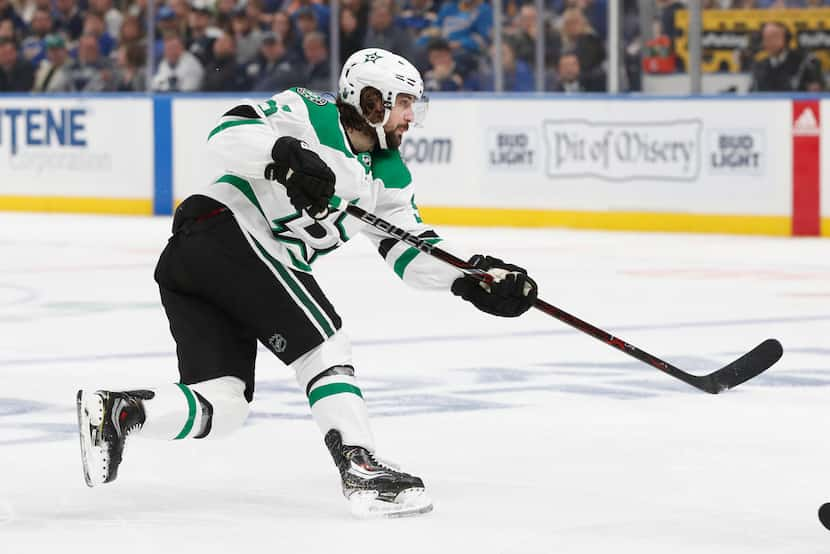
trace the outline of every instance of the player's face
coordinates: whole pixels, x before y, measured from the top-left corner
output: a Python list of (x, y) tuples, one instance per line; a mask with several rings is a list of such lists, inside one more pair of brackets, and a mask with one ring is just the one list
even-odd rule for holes
[(389, 119), (384, 126), (388, 148), (398, 148), (402, 141), (403, 134), (408, 130), (410, 125), (415, 120), (414, 107), (415, 98), (407, 94), (399, 94), (391, 111)]

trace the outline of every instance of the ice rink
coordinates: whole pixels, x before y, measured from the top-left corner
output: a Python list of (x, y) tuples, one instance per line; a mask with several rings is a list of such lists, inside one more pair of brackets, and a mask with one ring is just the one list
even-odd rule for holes
[(0, 213), (0, 554), (120, 552), (125, 553), (459, 553), (814, 554), (830, 552), (830, 535), (818, 522), (815, 511), (830, 498), (830, 248), (828, 240), (540, 230), (439, 228), (458, 249), (491, 253), (527, 267), (539, 284), (542, 298), (692, 372), (709, 373), (771, 336), (784, 343), (784, 358), (764, 375), (720, 396), (703, 394), (537, 311), (513, 321), (488, 317), (452, 295), (408, 290), (361, 237), (315, 264), (315, 272), (354, 340), (354, 361), (372, 417), (380, 455), (423, 477), (435, 501), (435, 512), (419, 518), (365, 521), (352, 519), (339, 490), (339, 478), (292, 374), (264, 349), (260, 351), (256, 399), (246, 427), (226, 441), (130, 442), (117, 482), (101, 488), (87, 489), (82, 476), (74, 408), (76, 389), (145, 387), (177, 380), (174, 347), (151, 273), (168, 235), (169, 219), (13, 214)]

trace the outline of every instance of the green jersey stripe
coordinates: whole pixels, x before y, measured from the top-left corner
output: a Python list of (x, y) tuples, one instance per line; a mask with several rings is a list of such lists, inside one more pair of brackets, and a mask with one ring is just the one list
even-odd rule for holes
[(356, 386), (346, 383), (333, 383), (321, 386), (311, 391), (308, 397), (310, 406), (313, 406), (315, 403), (323, 398), (337, 394), (346, 393), (354, 394), (363, 399), (362, 391)]
[(197, 403), (195, 397), (189, 387), (180, 383), (175, 383), (183, 393), (186, 399), (188, 407), (188, 417), (181, 431), (173, 440), (184, 439), (192, 431), (196, 413), (196, 407)]
[[(393, 267), (396, 274), (402, 279), (403, 279), (406, 268), (417, 256), (420, 252), (416, 247), (410, 247), (399, 256), (395, 262)], [(435, 238), (433, 239), (427, 239), (427, 242), (431, 244), (435, 244), (441, 241), (441, 238)]]
[(313, 316), (328, 337), (333, 336), (334, 332), (331, 324), (321, 312), (321, 310), (307, 294), (303, 289), (301, 285), (280, 262), (268, 253), (262, 245), (258, 242), (254, 236), (249, 234), (260, 253), (267, 259), (276, 270), (281, 278), (288, 286), (294, 294)]
[(227, 183), (237, 188), (251, 203), (255, 205), (264, 218), (267, 219), (258, 199), (255, 194), (253, 188), (249, 182), (235, 175), (226, 174), (217, 179), (214, 183)]
[(226, 129), (237, 126), (242, 125), (259, 124), (263, 126), (264, 122), (260, 120), (253, 120), (248, 119), (244, 120), (239, 120), (229, 121), (222, 123), (214, 128), (210, 133), (207, 140), (210, 140), (213, 136)]
[(317, 95), (303, 88), (296, 88), (291, 90), (300, 96), (306, 105), (310, 121), (320, 143), (328, 147), (339, 151), (349, 158), (355, 157), (346, 143), (339, 121), (339, 112), (335, 103), (329, 102)]

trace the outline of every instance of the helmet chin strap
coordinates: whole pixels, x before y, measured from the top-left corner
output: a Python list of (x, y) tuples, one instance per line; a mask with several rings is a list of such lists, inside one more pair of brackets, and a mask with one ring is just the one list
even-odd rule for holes
[(386, 135), (383, 127), (387, 123), (389, 119), (391, 114), (391, 110), (385, 109), (384, 117), (382, 121), (376, 124), (370, 123), (370, 124), (375, 130), (380, 148), (384, 150), (388, 149), (388, 145), (386, 139)]

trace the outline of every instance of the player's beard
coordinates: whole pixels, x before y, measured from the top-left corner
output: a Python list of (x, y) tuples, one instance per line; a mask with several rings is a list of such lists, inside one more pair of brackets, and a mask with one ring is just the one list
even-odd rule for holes
[[(408, 126), (400, 126), (390, 131), (385, 131), (385, 135), (386, 139), (387, 149), (398, 149), (401, 145), (404, 133), (408, 130)], [(396, 134), (399, 129), (403, 129), (403, 131), (399, 138), (397, 134)]]
[(397, 149), (401, 146), (401, 141), (396, 134), (394, 129), (393, 131), (389, 131), (385, 132), (386, 141), (387, 149)]

